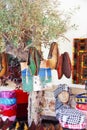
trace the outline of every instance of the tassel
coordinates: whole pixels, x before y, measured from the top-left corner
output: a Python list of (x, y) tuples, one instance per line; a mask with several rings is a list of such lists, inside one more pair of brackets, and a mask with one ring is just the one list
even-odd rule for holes
[(28, 130), (28, 127), (26, 123), (24, 125), (24, 130)]
[(19, 122), (17, 122), (15, 128), (15, 130), (17, 130), (20, 126)]

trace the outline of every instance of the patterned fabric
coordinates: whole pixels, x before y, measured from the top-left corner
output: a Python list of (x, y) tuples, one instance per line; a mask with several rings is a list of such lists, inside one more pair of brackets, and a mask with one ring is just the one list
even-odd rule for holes
[(34, 122), (36, 125), (41, 122), (41, 114), (43, 106), (43, 101), (44, 103), (43, 99), (44, 101), (44, 91), (34, 91), (29, 94), (28, 103), (28, 124), (30, 127), (32, 123), (34, 120)]
[(0, 104), (0, 109), (4, 111), (5, 110), (7, 110), (12, 109), (10, 110), (15, 109), (16, 109), (17, 105), (16, 104), (10, 105), (8, 105)]
[(87, 94), (86, 93), (83, 93), (76, 95), (75, 99), (76, 103), (81, 104), (87, 104)]
[(16, 96), (14, 89), (13, 91), (1, 91), (0, 94), (0, 98), (15, 98)]
[(84, 114), (78, 110), (72, 108), (68, 105), (69, 104), (65, 105), (61, 102), (60, 101), (57, 97), (58, 97), (58, 94), (62, 92), (64, 90), (68, 91), (69, 90), (67, 85), (63, 84), (59, 85), (57, 89), (54, 91), (54, 95), (56, 99), (55, 106), (56, 113), (56, 117), (59, 121), (60, 122), (62, 127), (73, 129), (83, 129), (87, 127), (86, 118), (85, 114)]
[(54, 97), (56, 98), (58, 95), (59, 94), (63, 91), (69, 91), (69, 87), (65, 84), (61, 84), (57, 86), (59, 87), (54, 91)]
[(44, 84), (45, 86), (47, 82), (48, 83), (52, 81), (52, 77), (51, 68), (40, 68), (39, 70), (39, 74), (41, 81), (44, 87)]
[(22, 87), (23, 85), (23, 89), (25, 92), (29, 92), (33, 91), (33, 77), (30, 73), (28, 68), (25, 68), (25, 69), (21, 71), (22, 79), (22, 85), (23, 83)]
[[(0, 97), (1, 95), (0, 100), (0, 116), (1, 116), (3, 120), (9, 119), (10, 121), (14, 121), (16, 118), (16, 112), (17, 104), (16, 106), (17, 101), (16, 98), (16, 94), (14, 90), (10, 91), (0, 91), (1, 94)], [(3, 130), (5, 129), (3, 128), (2, 128)]]
[(9, 105), (17, 104), (16, 103), (16, 98), (0, 98), (0, 104)]
[(76, 107), (77, 109), (87, 111), (87, 104), (76, 104)]
[(0, 115), (0, 118), (1, 116), (4, 122), (7, 118), (8, 119), (11, 121), (15, 121), (16, 117), (16, 115), (14, 116), (8, 116)]
[(76, 129), (81, 130), (86, 128), (86, 123), (78, 124), (75, 125), (71, 124), (73, 125), (65, 123), (60, 121), (61, 126), (65, 128), (69, 128), (71, 130), (71, 129), (78, 130)]
[(33, 91), (40, 91), (42, 89), (42, 85), (39, 75), (35, 75), (37, 76), (33, 76)]

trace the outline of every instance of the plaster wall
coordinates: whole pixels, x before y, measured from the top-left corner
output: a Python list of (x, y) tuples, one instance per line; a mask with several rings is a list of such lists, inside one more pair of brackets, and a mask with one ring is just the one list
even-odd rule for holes
[[(69, 40), (64, 40), (61, 38), (57, 40), (58, 39), (54, 40), (57, 41), (59, 49), (60, 54), (66, 51), (69, 53), (71, 60), (71, 62), (73, 62), (72, 58), (73, 44), (73, 39), (76, 38), (87, 38), (87, 18), (86, 14), (87, 10), (87, 0), (60, 0), (60, 10), (69, 11), (71, 9), (73, 10), (75, 8), (80, 7), (75, 13), (72, 17), (70, 22), (72, 22), (69, 24), (73, 25), (71, 24), (75, 24), (77, 25), (77, 29), (76, 30), (72, 29), (68, 30), (65, 34), (65, 38), (66, 37), (70, 40), (68, 41)], [(77, 87), (75, 86), (79, 87), (77, 86), (84, 88), (84, 85), (76, 85), (72, 84), (72, 75), (71, 78), (67, 79), (63, 74), (63, 77), (59, 80), (58, 80), (56, 72), (54, 70), (53, 74), (54, 72), (53, 77), (54, 81), (52, 82), (55, 84), (64, 83), (71, 84), (72, 87)], [(48, 53), (48, 49), (43, 49), (45, 59), (46, 58), (47, 58)]]

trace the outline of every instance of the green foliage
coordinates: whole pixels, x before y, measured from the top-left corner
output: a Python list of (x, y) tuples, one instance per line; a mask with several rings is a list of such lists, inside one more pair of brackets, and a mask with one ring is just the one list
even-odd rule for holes
[[(64, 14), (58, 10), (58, 6), (61, 4), (59, 2), (55, 3), (50, 2), (52, 1), (46, 0), (0, 0), (0, 36), (2, 36), (6, 37), (8, 41), (9, 41), (16, 46), (18, 46), (18, 44), (23, 43), (26, 45), (31, 43), (34, 45), (38, 46), (42, 44), (42, 43), (46, 44), (53, 38), (58, 38), (59, 35), (61, 35), (66, 32), (69, 27), (69, 21), (71, 17), (67, 17), (71, 14), (68, 15), (68, 13), (64, 18)], [(63, 15), (63, 19), (62, 17)]]

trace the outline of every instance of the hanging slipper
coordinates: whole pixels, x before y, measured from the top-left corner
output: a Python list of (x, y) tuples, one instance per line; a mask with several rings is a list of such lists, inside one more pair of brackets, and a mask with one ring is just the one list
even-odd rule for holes
[(27, 62), (22, 62), (20, 63), (21, 67), (21, 71), (22, 83), (22, 88), (25, 92), (29, 92), (33, 91), (33, 77), (28, 67)]
[(58, 66), (57, 64), (57, 69), (58, 79), (61, 79), (63, 75), (63, 55), (62, 53), (59, 57)]
[(32, 75), (37, 75), (39, 71), (40, 65), (41, 56), (40, 55), (38, 51), (35, 47), (31, 47), (29, 48), (28, 61), (28, 66), (30, 71)]
[(6, 77), (7, 74), (8, 76), (7, 72), (8, 66), (7, 62), (8, 64), (7, 59), (7, 54), (4, 52), (0, 54), (0, 73), (1, 85), (5, 86), (3, 85), (7, 86), (9, 84), (7, 83), (6, 82), (8, 78), (7, 77), (9, 76)]
[(70, 78), (71, 74), (71, 63), (70, 58), (68, 52), (64, 52), (63, 57), (63, 74), (68, 78)]
[(52, 69), (56, 69), (58, 61), (59, 52), (58, 48), (58, 44), (55, 42), (53, 42), (50, 47), (49, 53), (48, 56), (47, 65)]
[(7, 69), (7, 57), (6, 52), (5, 54), (4, 52), (0, 54), (0, 77), (1, 77), (6, 73)]

